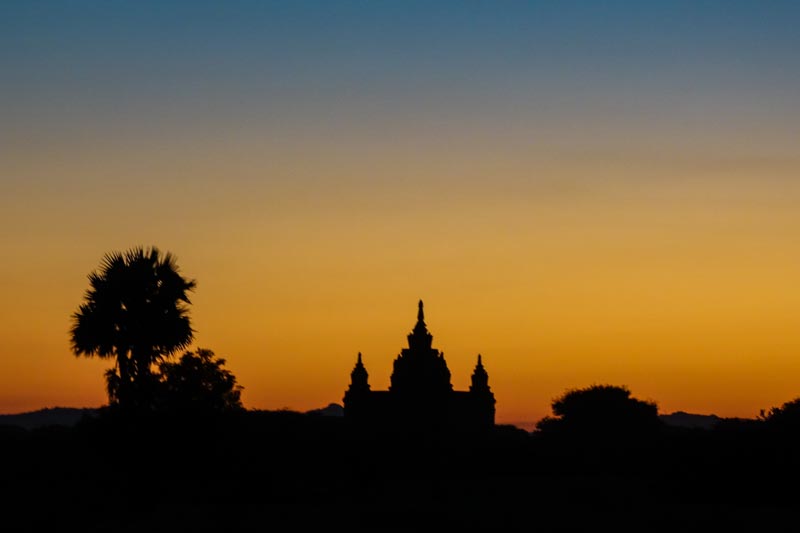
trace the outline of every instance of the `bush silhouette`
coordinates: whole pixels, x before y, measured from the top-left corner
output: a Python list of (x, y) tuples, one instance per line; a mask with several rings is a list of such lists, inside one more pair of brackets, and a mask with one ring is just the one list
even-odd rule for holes
[(196, 352), (186, 351), (177, 362), (162, 361), (159, 366), (161, 382), (161, 408), (167, 411), (201, 413), (219, 413), (244, 409), (239, 395), (243, 387), (237, 384), (235, 376), (223, 367), (227, 360), (215, 356), (213, 351), (199, 348)]
[(800, 398), (797, 398), (784, 403), (778, 407), (771, 407), (768, 411), (762, 410), (758, 418), (768, 429), (784, 433), (790, 433), (796, 436), (800, 435)]
[(657, 405), (653, 402), (645, 401), (634, 398), (627, 387), (610, 385), (593, 385), (586, 388), (570, 389), (551, 403), (553, 415), (544, 418), (538, 422), (535, 431), (540, 433), (575, 434), (610, 437), (649, 433), (661, 427)]

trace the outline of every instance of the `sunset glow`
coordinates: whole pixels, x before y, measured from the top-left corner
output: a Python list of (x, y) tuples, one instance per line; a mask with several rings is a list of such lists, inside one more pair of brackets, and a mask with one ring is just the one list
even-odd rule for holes
[(455, 388), (464, 390), (480, 353), (497, 401), (497, 423), (529, 425), (550, 412), (550, 401), (565, 390), (601, 382), (628, 386), (636, 397), (656, 401), (660, 410), (748, 417), (800, 395), (800, 115), (800, 5), (792, 2), (612, 2), (608, 5), (575, 2), (443, 3), (407, 2), (8, 2), (0, 6), (0, 244), (0, 414), (55, 406), (100, 406), (107, 401), (103, 372), (112, 362), (76, 357), (69, 350), (70, 319), (88, 286), (87, 277), (107, 251), (154, 245), (175, 255), (183, 275), (198, 281), (191, 308), (196, 345), (219, 354), (244, 388), (242, 399), (247, 408), (308, 410), (341, 401), (360, 351), (374, 389), (387, 389), (393, 360), (405, 345), (422, 298), (434, 346), (444, 352)]

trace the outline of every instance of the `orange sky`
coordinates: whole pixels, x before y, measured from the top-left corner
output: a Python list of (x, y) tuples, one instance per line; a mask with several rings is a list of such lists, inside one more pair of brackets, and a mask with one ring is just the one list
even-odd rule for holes
[(103, 372), (111, 363), (75, 357), (69, 351), (70, 316), (81, 302), (89, 274), (107, 251), (153, 245), (175, 254), (184, 274), (198, 281), (192, 311), (197, 346), (215, 350), (244, 387), (243, 402), (251, 408), (307, 410), (342, 400), (357, 353), (362, 351), (373, 389), (387, 389), (391, 367), (415, 321), (417, 300), (423, 298), (435, 346), (444, 352), (456, 389), (466, 389), (479, 352), (497, 400), (497, 422), (528, 424), (548, 414), (550, 401), (567, 389), (601, 383), (627, 385), (636, 397), (657, 401), (661, 410), (749, 417), (800, 395), (800, 181), (797, 38), (795, 8), (782, 4), (756, 18), (745, 6), (703, 5), (690, 25), (672, 8), (626, 8), (613, 23), (598, 11), (539, 6), (537, 13), (428, 13), (422, 4), (392, 13), (347, 4), (333, 26), (320, 14), (267, 3), (243, 20), (237, 12), (200, 13), (188, 23), (171, 9), (138, 12), (87, 2), (87, 10), (54, 15), (6, 6), (2, 63), (8, 81), (0, 97), (5, 124), (0, 133), (0, 414), (57, 406), (96, 406), (105, 403)]
[[(417, 162), (412, 182), (393, 185), (396, 190), (359, 197), (359, 188), (344, 183), (339, 190), (288, 190), (273, 198), (247, 198), (245, 188), (217, 195), (200, 192), (183, 209), (161, 210), (168, 199), (151, 198), (156, 186), (131, 191), (121, 212), (86, 191), (64, 203), (58, 195), (3, 211), (3, 226), (20, 228), (6, 238), (5, 249), (15, 251), (3, 261), (3, 386), (0, 401), (4, 413), (58, 405), (99, 405), (105, 401), (102, 372), (108, 363), (71, 356), (68, 341), (69, 319), (88, 285), (86, 277), (106, 251), (150, 243), (175, 253), (184, 274), (199, 281), (192, 307), (197, 346), (214, 349), (245, 387), (243, 398), (248, 407), (309, 409), (341, 401), (357, 352), (363, 352), (373, 389), (388, 388), (391, 365), (414, 325), (417, 299), (423, 298), (434, 345), (445, 353), (456, 389), (466, 389), (477, 354), (482, 353), (498, 403), (497, 421), (517, 423), (547, 415), (551, 399), (568, 388), (601, 383), (627, 384), (637, 397), (658, 401), (662, 411), (682, 410), (731, 416), (753, 416), (800, 393), (797, 273), (800, 251), (789, 245), (798, 234), (800, 187), (790, 177), (800, 166), (772, 167), (768, 176), (738, 166), (737, 188), (700, 162), (682, 169), (683, 179), (664, 179), (670, 168), (650, 172), (620, 162), (542, 161), (532, 157), (527, 166), (517, 162), (519, 181), (497, 192), (487, 164), (485, 181), (476, 180), (450, 193), (424, 172), (437, 162)], [(123, 170), (127, 164), (111, 156), (88, 176)], [(44, 172), (51, 163), (30, 158), (17, 169)], [(476, 172), (470, 162), (448, 161), (453, 173)], [(354, 175), (367, 174), (360, 159), (348, 162)], [(59, 173), (81, 164), (62, 160)], [(197, 168), (194, 179), (214, 181)], [(398, 160), (387, 158), (386, 168), (395, 168)], [(298, 171), (271, 167), (270, 173)], [(515, 171), (499, 162), (506, 176)]]

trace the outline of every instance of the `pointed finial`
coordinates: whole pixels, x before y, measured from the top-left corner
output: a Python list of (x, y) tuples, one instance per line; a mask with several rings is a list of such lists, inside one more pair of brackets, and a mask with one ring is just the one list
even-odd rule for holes
[(478, 354), (478, 359), (477, 364), (478, 366), (482, 366), (482, 361), (481, 354)]
[(357, 362), (358, 364), (362, 364), (362, 353), (360, 352), (358, 352), (358, 357)]
[(432, 336), (428, 331), (424, 319), (423, 301), (420, 298), (417, 321), (411, 333), (408, 337), (409, 343), (409, 347), (412, 348), (416, 346), (422, 347), (424, 349), (430, 349), (432, 340)]

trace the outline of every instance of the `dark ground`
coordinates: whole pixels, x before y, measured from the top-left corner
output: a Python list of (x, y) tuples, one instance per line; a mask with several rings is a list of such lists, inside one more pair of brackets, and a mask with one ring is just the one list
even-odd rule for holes
[(756, 424), (717, 428), (713, 430), (664, 428), (654, 435), (533, 435), (508, 425), (483, 433), (376, 433), (349, 428), (343, 419), (286, 412), (252, 412), (218, 418), (133, 421), (91, 419), (76, 426), (29, 429), (7, 426), (0, 429), (3, 512), (0, 516), (0, 531), (290, 531), (355, 529), (372, 531), (471, 530), (494, 531), (800, 531), (799, 439), (795, 433), (768, 430)]

